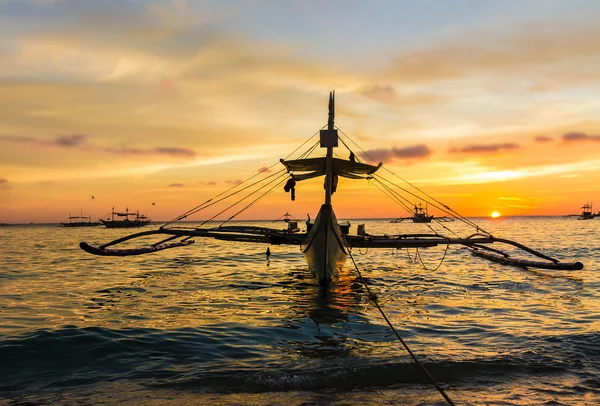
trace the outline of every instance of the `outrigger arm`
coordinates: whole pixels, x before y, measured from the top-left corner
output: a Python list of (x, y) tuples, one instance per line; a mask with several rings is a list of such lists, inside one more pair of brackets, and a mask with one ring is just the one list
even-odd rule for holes
[[(164, 228), (136, 233), (120, 238), (99, 246), (94, 246), (84, 242), (80, 242), (80, 248), (91, 254), (105, 256), (129, 256), (146, 254), (172, 248), (186, 246), (194, 243), (193, 237), (206, 238), (213, 238), (218, 240), (276, 245), (301, 245), (307, 235), (303, 233), (293, 233), (283, 230), (262, 227), (242, 226), (227, 226), (208, 229), (188, 228)], [(562, 262), (509, 239), (497, 238), (490, 235), (474, 234), (465, 238), (451, 238), (442, 236), (438, 234), (406, 234), (390, 236), (376, 236), (368, 234), (364, 236), (358, 235), (349, 235), (345, 236), (349, 248), (390, 248), (395, 249), (432, 247), (442, 245), (461, 245), (469, 248), (473, 255), (492, 261), (508, 265), (546, 269), (563, 270), (582, 270), (584, 265), (580, 262)], [(121, 249), (107, 248), (131, 240), (155, 235), (167, 235), (167, 238), (145, 247), (129, 249)], [(500, 243), (515, 247), (544, 260), (540, 261), (514, 258), (503, 251), (486, 246), (494, 243)], [(175, 242), (168, 242), (179, 238), (182, 240)]]

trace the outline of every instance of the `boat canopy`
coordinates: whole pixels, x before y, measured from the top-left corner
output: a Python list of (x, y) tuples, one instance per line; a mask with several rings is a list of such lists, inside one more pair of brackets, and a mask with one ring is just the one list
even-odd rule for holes
[[(326, 171), (326, 157), (320, 157), (318, 158), (312, 158), (293, 160), (285, 160), (281, 159), (280, 161), (286, 168), (290, 172), (294, 172), (292, 176), (296, 181), (300, 181), (316, 177), (325, 175)], [(376, 166), (358, 162), (336, 158), (332, 158), (332, 172), (337, 175), (352, 179), (368, 179), (381, 167), (382, 163)]]

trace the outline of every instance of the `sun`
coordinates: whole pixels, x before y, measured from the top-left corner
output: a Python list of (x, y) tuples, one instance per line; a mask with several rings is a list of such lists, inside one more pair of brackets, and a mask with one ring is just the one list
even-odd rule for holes
[(494, 218), (498, 218), (502, 215), (497, 211), (495, 211), (491, 213), (491, 217)]

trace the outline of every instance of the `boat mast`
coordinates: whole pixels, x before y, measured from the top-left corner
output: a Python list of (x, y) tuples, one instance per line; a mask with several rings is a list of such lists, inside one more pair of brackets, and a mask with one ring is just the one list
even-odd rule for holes
[(334, 92), (330, 92), (329, 101), (328, 126), (326, 130), (320, 130), (320, 146), (323, 148), (327, 148), (326, 161), (325, 190), (326, 190), (325, 199), (325, 204), (331, 205), (331, 199), (333, 180), (332, 166), (333, 148), (338, 146), (337, 130), (334, 129), (334, 117), (335, 113), (334, 98)]

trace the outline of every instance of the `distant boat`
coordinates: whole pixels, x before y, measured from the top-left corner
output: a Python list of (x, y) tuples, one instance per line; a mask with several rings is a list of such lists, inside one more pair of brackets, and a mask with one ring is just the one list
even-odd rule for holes
[[(139, 214), (139, 210), (135, 212), (129, 212), (127, 207), (126, 212), (115, 212), (113, 206), (110, 221), (108, 218), (107, 220), (101, 219), (99, 220), (108, 228), (129, 228), (144, 227), (152, 221), (147, 216)], [(124, 219), (118, 219), (118, 217), (124, 217)], [(117, 219), (114, 217), (117, 216)]]
[(430, 223), (434, 216), (432, 215), (428, 215), (427, 206), (423, 208), (421, 203), (420, 202), (418, 206), (414, 204), (414, 209), (413, 216), (409, 217), (403, 217), (397, 218), (391, 221), (391, 223), (397, 223), (401, 222), (405, 220), (411, 220), (415, 223)]
[(581, 207), (582, 211), (582, 213), (578, 215), (579, 214), (572, 214), (564, 216), (566, 217), (577, 217), (578, 220), (589, 220), (594, 218), (598, 216), (600, 216), (600, 212), (596, 213), (593, 213), (592, 208), (592, 204), (590, 203), (586, 203)]
[(591, 203), (587, 203), (582, 206), (582, 212), (579, 218), (577, 219), (582, 220), (587, 220), (592, 219), (597, 215), (592, 212), (592, 205)]
[(98, 226), (102, 224), (100, 223), (91, 221), (91, 215), (87, 217), (83, 216), (81, 211), (81, 216), (73, 216), (69, 215), (69, 222), (61, 222), (61, 226), (66, 227), (89, 227)]

